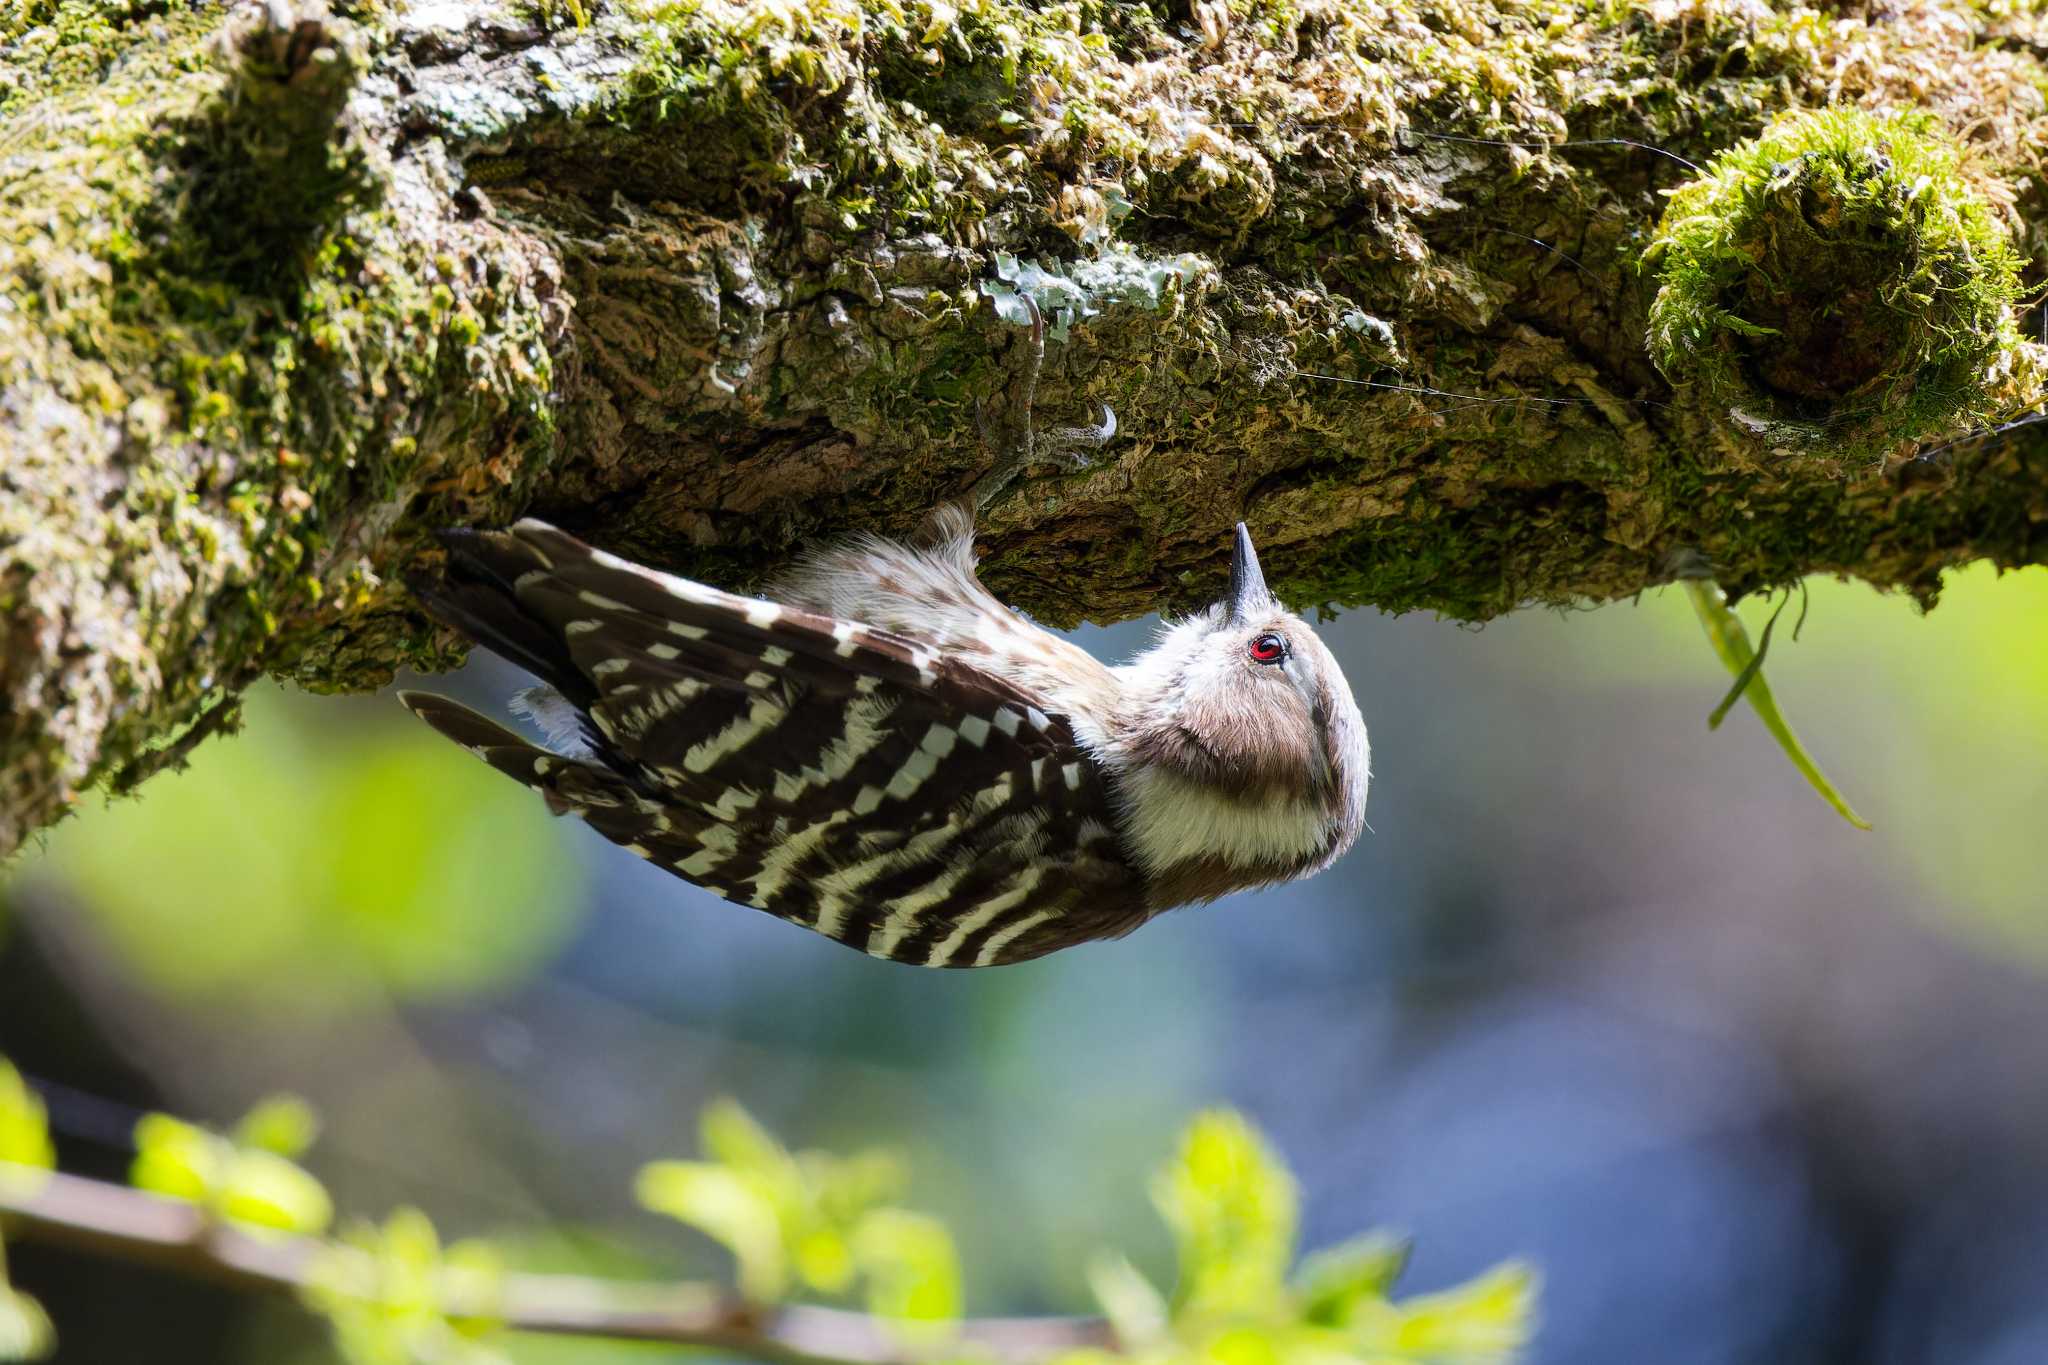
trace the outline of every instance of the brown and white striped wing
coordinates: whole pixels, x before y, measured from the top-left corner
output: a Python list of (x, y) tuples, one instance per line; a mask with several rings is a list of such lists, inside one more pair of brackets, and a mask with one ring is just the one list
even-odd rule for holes
[[(499, 759), (425, 710), (421, 714), (623, 845), (692, 882), (881, 957), (933, 966), (989, 965), (1024, 960), (1075, 942), (1125, 933), (1146, 918), (1142, 879), (1121, 853), (1107, 778), (1077, 743), (1071, 725), (1010, 682), (898, 635), (662, 575), (595, 550), (541, 523), (527, 522), (489, 540), (490, 577), (515, 600), (521, 620), (494, 631), (473, 611), (456, 621), (491, 646), (491, 634), (514, 634), (529, 666), (545, 640), (560, 647), (545, 675), (583, 709), (603, 763), (551, 758), (541, 773), (527, 754)], [(614, 790), (592, 801), (607, 776)]]

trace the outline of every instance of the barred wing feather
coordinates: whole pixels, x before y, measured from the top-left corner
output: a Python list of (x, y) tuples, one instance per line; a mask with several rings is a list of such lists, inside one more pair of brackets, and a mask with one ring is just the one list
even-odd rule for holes
[(451, 532), (448, 576), (417, 587), (430, 610), (486, 646), (537, 673), (581, 712), (589, 756), (553, 754), (449, 700), (409, 692), (405, 702), (438, 729), (630, 850), (698, 885), (884, 958), (936, 966), (991, 965), (1028, 959), (1080, 941), (1124, 934), (1146, 918), (1142, 879), (1120, 849), (1108, 778), (1077, 743), (1069, 722), (1011, 681), (900, 635), (660, 574), (598, 551), (530, 519), (503, 533)]

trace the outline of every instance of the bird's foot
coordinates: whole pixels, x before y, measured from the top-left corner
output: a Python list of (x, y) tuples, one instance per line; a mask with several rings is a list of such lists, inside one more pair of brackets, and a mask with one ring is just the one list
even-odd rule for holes
[(1014, 401), (1021, 418), (1010, 432), (999, 438), (988, 424), (984, 402), (976, 400), (976, 423), (983, 445), (995, 458), (994, 466), (975, 483), (971, 494), (976, 511), (984, 510), (1027, 469), (1038, 464), (1055, 464), (1071, 472), (1083, 472), (1096, 464), (1092, 451), (1106, 445), (1118, 430), (1115, 414), (1106, 403), (1097, 400), (1098, 416), (1090, 425), (1051, 428), (1042, 434), (1036, 430), (1033, 409), (1038, 378), (1044, 360), (1044, 322), (1035, 300), (1019, 295), (1030, 317), (1030, 334)]

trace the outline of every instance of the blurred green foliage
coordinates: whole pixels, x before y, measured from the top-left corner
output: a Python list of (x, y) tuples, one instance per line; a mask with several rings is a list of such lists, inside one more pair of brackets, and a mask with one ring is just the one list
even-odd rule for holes
[(49, 1135), (45, 1108), (39, 1097), (29, 1089), (17, 1071), (5, 1059), (0, 1059), (0, 1167), (17, 1168), (12, 1170), (0, 1169), (0, 1182), (35, 1178), (32, 1173), (52, 1168), (56, 1156)]
[(1181, 1273), (1174, 1304), (1175, 1317), (1227, 1316), (1263, 1308), (1279, 1298), (1293, 1253), (1299, 1195), (1292, 1177), (1241, 1117), (1223, 1111), (1200, 1115), (1185, 1133), (1178, 1158), (1161, 1169), (1152, 1184), (1154, 1202), (1174, 1236)]
[[(1300, 1200), (1293, 1178), (1250, 1124), (1232, 1112), (1200, 1114), (1150, 1188), (1179, 1251), (1180, 1285), (1170, 1303), (1126, 1259), (1100, 1258), (1092, 1277), (1120, 1349), (1070, 1351), (1053, 1365), (1502, 1365), (1527, 1341), (1533, 1312), (1534, 1277), (1511, 1264), (1447, 1292), (1396, 1301), (1389, 1296), (1406, 1254), (1400, 1243), (1377, 1233), (1308, 1258), (1292, 1278)], [(141, 1189), (194, 1202), (235, 1225), (309, 1239), (312, 1259), (300, 1287), (303, 1303), (330, 1321), (336, 1348), (347, 1365), (508, 1365), (499, 1341), (505, 1318), (506, 1255), (498, 1243), (472, 1240), (445, 1247), (425, 1213), (401, 1208), (381, 1224), (358, 1221), (337, 1239), (321, 1238), (332, 1214), (325, 1188), (295, 1162), (318, 1133), (317, 1121), (304, 1103), (286, 1096), (261, 1103), (226, 1137), (157, 1113), (139, 1123), (133, 1181)], [(961, 1311), (961, 1276), (952, 1236), (939, 1220), (883, 1203), (903, 1184), (902, 1166), (889, 1155), (792, 1152), (732, 1101), (710, 1105), (701, 1118), (702, 1160), (652, 1162), (639, 1176), (641, 1202), (707, 1233), (732, 1250), (749, 1307), (767, 1310), (804, 1291), (836, 1296), (864, 1281), (867, 1311), (904, 1343), (906, 1359), (943, 1359)], [(6, 1062), (0, 1059), (0, 1158), (41, 1170), (52, 1156), (41, 1105)], [(0, 1257), (0, 1360), (27, 1359), (51, 1349), (49, 1325), (37, 1304), (7, 1287)], [(955, 1351), (962, 1365), (980, 1360), (973, 1347)], [(596, 1280), (586, 1296), (602, 1302), (607, 1282)]]
[[(1853, 834), (1830, 817), (1809, 827), (1812, 839), (1855, 838), (1855, 854), (1924, 889), (1908, 902), (1954, 934), (2004, 958), (2013, 954), (2048, 968), (2048, 918), (2041, 914), (2040, 886), (2048, 879), (2048, 846), (2038, 838), (2038, 809), (2048, 793), (2048, 636), (2048, 567), (2004, 572), (1980, 563), (1947, 573), (1938, 607), (1923, 615), (1911, 599), (1852, 582), (1809, 578), (1810, 605), (1797, 640), (1781, 628), (1770, 657), (1771, 687), (1876, 828), (1876, 839)], [(1504, 621), (1486, 631), (1525, 642), (1511, 653), (1518, 671), (1547, 666), (1587, 691), (1683, 689), (1708, 708), (1725, 687), (1700, 658), (1700, 623), (1682, 588), (1646, 593), (1639, 603), (1551, 618), (1529, 615)], [(1735, 606), (1756, 633), (1769, 616), (1770, 604), (1752, 597)], [(1757, 777), (1760, 793), (1792, 778), (1765, 768)], [(1651, 785), (1659, 778), (1636, 768), (1625, 780)]]
[(317, 1136), (317, 1122), (306, 1104), (290, 1096), (263, 1101), (226, 1138), (164, 1114), (147, 1114), (136, 1126), (131, 1182), (140, 1189), (200, 1205), (212, 1215), (255, 1228), (310, 1235), (325, 1231), (334, 1216), (331, 1201), (323, 1185), (294, 1161)]
[(567, 938), (583, 906), (575, 862), (540, 802), (388, 705), (287, 697), (264, 687), (250, 696), (251, 723), (264, 742), (241, 737), (202, 746), (186, 771), (157, 778), (142, 799), (114, 801), (61, 826), (26, 872), (59, 879), (151, 985), (186, 998), (259, 998), (266, 1009), (288, 1012), (337, 1007), (387, 994), (410, 998), (469, 993), (526, 977)]
[[(485, 1241), (464, 1241), (444, 1248), (431, 1221), (421, 1211), (409, 1208), (396, 1211), (382, 1224), (356, 1223), (312, 1267), (303, 1296), (308, 1306), (329, 1320), (338, 1352), (349, 1365), (503, 1365), (506, 1359), (492, 1339), (499, 1328), (494, 1315), (479, 1308), (494, 1302), (504, 1271), (502, 1255)], [(451, 1304), (469, 1316), (450, 1316)]]
[[(0, 1191), (32, 1186), (54, 1163), (54, 1150), (49, 1138), (45, 1107), (7, 1060), (0, 1058)], [(8, 1279), (4, 1242), (0, 1244), (0, 1363), (41, 1359), (54, 1349), (54, 1334), (47, 1315), (35, 1299), (13, 1288)]]
[(962, 1292), (958, 1255), (949, 1229), (936, 1218), (886, 1206), (870, 1210), (855, 1224), (851, 1250), (866, 1282), (865, 1304), (870, 1313), (912, 1344), (945, 1340), (961, 1312)]
[(1390, 1291), (1406, 1260), (1405, 1246), (1384, 1234), (1369, 1234), (1306, 1259), (1292, 1277), (1299, 1210), (1297, 1185), (1260, 1135), (1238, 1114), (1218, 1111), (1199, 1115), (1185, 1133), (1178, 1155), (1153, 1179), (1154, 1202), (1176, 1237), (1181, 1280), (1170, 1303), (1122, 1258), (1101, 1260), (1094, 1276), (1099, 1299), (1125, 1353), (1071, 1352), (1058, 1365), (1105, 1365), (1129, 1359), (1145, 1365), (1497, 1365), (1515, 1359), (1534, 1328), (1535, 1276), (1520, 1264), (1505, 1264), (1454, 1290), (1395, 1301)]
[(32, 1361), (44, 1358), (54, 1350), (56, 1336), (47, 1315), (35, 1299), (11, 1287), (6, 1280), (4, 1253), (0, 1253), (0, 1362)]
[(905, 1183), (901, 1164), (888, 1153), (870, 1152), (844, 1158), (818, 1151), (790, 1152), (736, 1103), (726, 1099), (707, 1107), (700, 1122), (704, 1160), (653, 1162), (641, 1171), (636, 1190), (642, 1205), (695, 1227), (732, 1251), (741, 1294), (755, 1303), (779, 1303), (799, 1287), (832, 1297), (863, 1281), (870, 1312), (916, 1340), (934, 1339), (961, 1313), (961, 1288), (957, 1254), (945, 1226), (928, 1217), (884, 1205)]

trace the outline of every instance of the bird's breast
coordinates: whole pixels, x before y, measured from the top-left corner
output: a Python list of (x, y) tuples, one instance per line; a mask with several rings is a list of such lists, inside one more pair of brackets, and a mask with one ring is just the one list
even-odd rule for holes
[(1222, 870), (1254, 874), (1246, 885), (1281, 878), (1318, 858), (1328, 847), (1330, 820), (1325, 806), (1309, 797), (1275, 798), (1268, 795), (1234, 796), (1198, 783), (1164, 768), (1140, 764), (1119, 773), (1120, 803), (1125, 837), (1142, 869), (1156, 880), (1180, 865), (1201, 861)]

